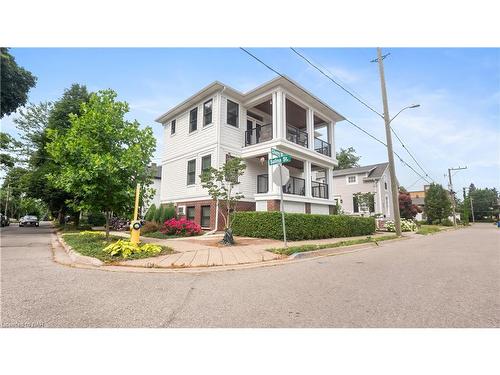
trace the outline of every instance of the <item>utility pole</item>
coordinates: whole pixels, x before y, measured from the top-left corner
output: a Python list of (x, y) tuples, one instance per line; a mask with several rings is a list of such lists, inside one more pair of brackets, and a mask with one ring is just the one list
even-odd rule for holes
[(382, 96), (384, 111), (384, 116), (387, 148), (390, 174), (391, 180), (393, 215), (395, 226), (395, 230), (398, 237), (402, 235), (401, 228), (399, 205), (398, 194), (399, 196), (398, 185), (395, 170), (394, 157), (390, 124), (390, 120), (384, 72), (383, 59), (381, 48), (377, 48), (377, 57), (379, 68)]
[(473, 201), (472, 203), (473, 198), (470, 196), (470, 192), (469, 192), (470, 208), (471, 206), (472, 219), (473, 223), (475, 223), (474, 212), (473, 205)]
[(453, 215), (453, 221), (455, 228), (456, 226), (456, 205), (455, 192), (453, 191), (452, 178), (451, 172), (457, 170), (455, 171), (467, 169), (467, 167), (458, 167), (456, 168), (448, 168), (449, 187), (450, 195), (452, 203)]
[(10, 191), (10, 183), (8, 183), (7, 188), (6, 197), (5, 208), (4, 213), (5, 217), (9, 217), (7, 216), (8, 210), (9, 195)]

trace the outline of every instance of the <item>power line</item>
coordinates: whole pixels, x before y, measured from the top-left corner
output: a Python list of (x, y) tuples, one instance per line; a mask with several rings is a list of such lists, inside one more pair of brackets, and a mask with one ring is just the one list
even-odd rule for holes
[[(256, 56), (241, 46), (240, 49), (259, 62), (267, 68), (288, 81), (295, 86), (299, 88), (296, 83), (290, 80), (290, 79), (273, 68)], [(344, 116), (343, 116), (346, 121), (355, 127), (359, 130), (373, 139), (387, 148), (387, 144), (370, 133), (355, 123)], [(405, 161), (404, 161), (400, 155), (395, 152), (393, 153), (397, 156), (401, 163), (410, 169), (418, 176), (427, 182), (430, 183), (427, 179), (418, 172), (410, 165)]]
[[(290, 47), (291, 50), (300, 57), (317, 70), (323, 75), (351, 96), (370, 110), (379, 116), (383, 118), (384, 116), (376, 110), (370, 105), (351, 92), (331, 77), (333, 74), (327, 69), (323, 67), (331, 75), (328, 75), (308, 58), (303, 54), (299, 52), (294, 48)], [(426, 172), (407, 147), (402, 140), (396, 133), (391, 126), (391, 130), (406, 151), (419, 168), (421, 169), (425, 176), (430, 178), (433, 182), (435, 180)], [(389, 53), (381, 57), (384, 58), (391, 54)], [(376, 59), (371, 61), (374, 62), (378, 60)]]

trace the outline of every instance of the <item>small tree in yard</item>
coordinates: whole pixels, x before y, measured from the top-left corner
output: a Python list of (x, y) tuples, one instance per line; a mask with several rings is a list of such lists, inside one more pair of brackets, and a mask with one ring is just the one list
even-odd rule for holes
[(79, 209), (104, 212), (106, 220), (106, 238), (109, 239), (109, 220), (112, 212), (120, 214), (130, 210), (134, 201), (135, 188), (138, 183), (144, 186), (151, 184), (151, 174), (148, 166), (155, 148), (155, 139), (151, 128), (140, 129), (138, 121), (125, 121), (124, 116), (129, 110), (128, 103), (115, 101), (117, 94), (111, 90), (104, 90), (91, 95), (89, 102), (81, 104), (81, 113), (77, 115), (70, 115), (70, 128), (63, 133), (55, 129), (49, 131), (50, 143), (46, 146), (49, 153), (60, 167), (57, 174), (51, 176), (52, 183), (73, 195), (74, 199), (71, 204)]
[(428, 223), (432, 223), (434, 221), (440, 221), (446, 218), (451, 215), (452, 211), (451, 206), (451, 201), (448, 192), (441, 186), (443, 185), (432, 183), (426, 193), (425, 198), (425, 210), (427, 218)]
[(246, 166), (242, 159), (237, 157), (231, 157), (220, 169), (211, 168), (200, 175), (202, 186), (207, 189), (213, 200), (215, 200), (219, 207), (219, 212), (224, 219), (225, 235), (222, 242), (227, 245), (234, 244), (231, 227), (231, 215), (236, 212), (238, 201), (245, 196), (234, 189), (239, 183), (239, 177), (243, 175), (246, 168)]
[(400, 214), (401, 218), (408, 219), (414, 219), (417, 214), (417, 213), (421, 212), (421, 210), (417, 205), (413, 204), (409, 193), (404, 190), (400, 188), (399, 197), (399, 204)]
[(373, 213), (375, 211), (374, 202), (374, 193), (369, 192), (365, 193), (364, 193), (359, 192), (354, 194), (355, 197), (360, 211), (363, 212)]

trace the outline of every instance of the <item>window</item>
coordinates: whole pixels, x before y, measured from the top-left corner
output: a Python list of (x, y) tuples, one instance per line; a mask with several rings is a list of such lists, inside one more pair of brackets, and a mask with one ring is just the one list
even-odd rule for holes
[(351, 176), (348, 176), (347, 179), (347, 183), (350, 184), (356, 184), (357, 182), (357, 176), (355, 175)]
[(210, 227), (210, 206), (202, 206), (201, 209), (201, 227)]
[(387, 180), (387, 179), (384, 175), (384, 185), (386, 191), (388, 189)]
[(189, 207), (187, 207), (186, 212), (186, 218), (189, 220), (194, 221), (195, 219), (195, 207), (193, 206)]
[(212, 123), (212, 108), (213, 100), (211, 99), (204, 103), (203, 108), (203, 127)]
[(172, 120), (171, 125), (171, 135), (175, 134), (176, 130), (176, 120), (174, 120), (176, 119)]
[(207, 155), (202, 157), (202, 174), (209, 171), (211, 167), (211, 155)]
[(187, 185), (191, 185), (195, 184), (196, 166), (196, 159), (194, 159), (188, 161), (187, 172)]
[(198, 108), (195, 108), (190, 111), (189, 120), (189, 132), (193, 132), (197, 130), (197, 116)]
[(227, 102), (227, 124), (237, 127), (238, 127), (238, 121), (239, 105), (236, 103), (228, 99)]
[(358, 213), (359, 211), (358, 199), (357, 196), (353, 196), (353, 211), (354, 213)]

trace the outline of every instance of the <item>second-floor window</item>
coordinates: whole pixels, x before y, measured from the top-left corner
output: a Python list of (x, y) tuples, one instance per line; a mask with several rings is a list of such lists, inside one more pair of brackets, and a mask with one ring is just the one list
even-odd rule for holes
[(213, 100), (211, 99), (204, 103), (203, 108), (203, 127), (212, 123), (212, 108)]
[(347, 181), (348, 184), (356, 184), (357, 182), (357, 176), (353, 175), (354, 176), (348, 176)]
[(198, 108), (195, 108), (190, 111), (189, 120), (189, 132), (193, 132), (197, 130), (197, 118)]
[(176, 119), (172, 120), (171, 125), (171, 135), (175, 134), (176, 130), (176, 120), (174, 120)]
[(196, 174), (196, 159), (194, 159), (188, 161), (187, 170), (187, 185), (193, 185), (195, 184)]
[(238, 127), (238, 123), (239, 105), (236, 103), (228, 99), (227, 102), (227, 124), (237, 127)]

